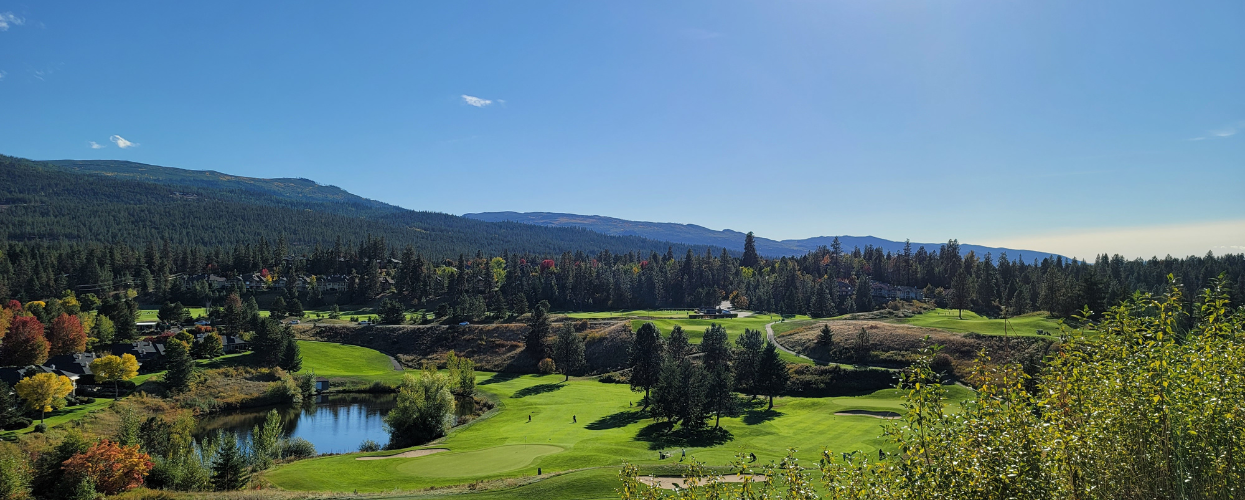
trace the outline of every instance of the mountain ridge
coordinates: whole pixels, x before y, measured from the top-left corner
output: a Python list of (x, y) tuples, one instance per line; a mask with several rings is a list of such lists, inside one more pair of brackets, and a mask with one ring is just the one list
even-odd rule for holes
[[(613, 235), (641, 236), (651, 239), (682, 243), (723, 247), (733, 251), (742, 251), (746, 233), (730, 229), (715, 230), (694, 224), (635, 221), (606, 216), (547, 212), (521, 212), (506, 211), (500, 212), (465, 213), (462, 217), (491, 222), (505, 221), (556, 227), (578, 227)], [(776, 240), (754, 235), (758, 254), (769, 257), (777, 257), (802, 255), (823, 246), (829, 247), (836, 236), (820, 236), (801, 239)], [(839, 235), (840, 244), (846, 249), (871, 246), (894, 252), (901, 252), (906, 243), (873, 236)], [(1060, 256), (1055, 253), (960, 243), (961, 254), (972, 251), (980, 255), (991, 252), (996, 258), (1005, 251), (1011, 259), (1053, 256)], [(923, 246), (931, 251), (946, 243), (927, 243), (911, 242), (913, 252)]]

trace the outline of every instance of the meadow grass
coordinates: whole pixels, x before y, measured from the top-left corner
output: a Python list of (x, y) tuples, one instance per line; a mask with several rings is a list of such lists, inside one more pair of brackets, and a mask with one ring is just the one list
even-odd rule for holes
[(1041, 330), (1057, 336), (1060, 331), (1059, 321), (1050, 319), (1046, 312), (1035, 312), (1003, 320), (987, 318), (967, 310), (963, 311), (963, 319), (960, 319), (959, 310), (938, 308), (909, 318), (898, 320), (896, 322), (917, 326), (933, 328), (956, 332), (968, 333), (972, 332), (988, 335), (1005, 335), (1038, 336), (1037, 330)]
[[(376, 492), (452, 485), (534, 475), (539, 467), (546, 473), (604, 466), (607, 473), (574, 473), (557, 479), (579, 493), (551, 498), (609, 498), (613, 490), (602, 490), (624, 460), (645, 465), (677, 462), (681, 450), (712, 465), (726, 464), (739, 451), (755, 452), (761, 462), (780, 459), (789, 447), (800, 447), (799, 457), (815, 461), (821, 450), (875, 452), (889, 443), (879, 438), (882, 420), (864, 416), (834, 416), (836, 412), (851, 409), (902, 411), (901, 392), (892, 389), (856, 396), (824, 398), (778, 397), (773, 410), (766, 410), (760, 399), (746, 406), (740, 415), (722, 418), (723, 434), (699, 433), (685, 441), (659, 432), (665, 425), (647, 418), (636, 405), (642, 396), (624, 385), (606, 384), (590, 379), (576, 379), (563, 383), (561, 377), (479, 373), (479, 388), (501, 403), (498, 412), (427, 446), (451, 450), (417, 458), (359, 461), (356, 454), (322, 457), (285, 464), (265, 474), (264, 478), (279, 487), (292, 490)], [(519, 490), (546, 491), (558, 482), (539, 487), (532, 485), (518, 487), (509, 493), (489, 492), (480, 498), (515, 498)], [(967, 389), (950, 385), (950, 401), (964, 400), (970, 394)], [(674, 459), (658, 460), (658, 449), (674, 453)], [(368, 455), (390, 455), (399, 451), (384, 451)]]

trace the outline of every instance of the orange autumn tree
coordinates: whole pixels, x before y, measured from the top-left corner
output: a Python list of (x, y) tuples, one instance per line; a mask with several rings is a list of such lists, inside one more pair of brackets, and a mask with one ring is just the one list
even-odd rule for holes
[(52, 356), (85, 352), (87, 339), (86, 332), (78, 317), (63, 313), (53, 320), (47, 338), (50, 348), (48, 353)]
[(123, 446), (109, 440), (104, 440), (95, 444), (85, 452), (75, 455), (63, 462), (62, 467), (67, 476), (80, 475), (90, 478), (99, 492), (110, 495), (116, 494), (142, 485), (145, 478), (154, 465), (149, 455), (140, 451), (138, 444)]

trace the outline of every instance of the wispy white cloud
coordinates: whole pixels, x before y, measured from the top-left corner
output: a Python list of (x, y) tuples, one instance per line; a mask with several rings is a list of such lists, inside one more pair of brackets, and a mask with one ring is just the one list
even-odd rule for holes
[(1227, 127), (1220, 129), (1211, 131), (1210, 134), (1217, 137), (1229, 137), (1237, 133), (1237, 129), (1234, 127)]
[(466, 104), (476, 107), (484, 107), (489, 105), (494, 102), (491, 100), (468, 95), (462, 95), (461, 97)]
[(25, 23), (24, 19), (16, 16), (11, 12), (0, 13), (0, 31), (7, 31), (11, 25), (15, 26), (19, 26)]
[(1241, 121), (1228, 125), (1220, 128), (1208, 131), (1206, 135), (1188, 139), (1190, 141), (1201, 141), (1210, 138), (1226, 138), (1235, 135), (1240, 129), (1245, 128), (1245, 121)]
[(682, 35), (687, 38), (695, 40), (705, 40), (723, 37), (722, 33), (715, 32), (708, 30), (697, 28), (690, 28), (682, 30)]
[(93, 149), (101, 149), (107, 147), (104, 145), (99, 144), (94, 141), (87, 141), (90, 148)]
[(0, 80), (2, 80), (5, 76), (7, 73), (2, 70), (0, 70)]
[(125, 139), (118, 135), (111, 135), (109, 140), (116, 144), (120, 148), (125, 149), (138, 146), (140, 145), (138, 143), (134, 143)]

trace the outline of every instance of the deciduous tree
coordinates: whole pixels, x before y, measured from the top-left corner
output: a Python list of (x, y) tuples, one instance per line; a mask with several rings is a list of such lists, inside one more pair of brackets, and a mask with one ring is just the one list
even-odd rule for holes
[(110, 495), (119, 493), (142, 485), (145, 477), (151, 470), (154, 464), (148, 454), (140, 451), (138, 445), (123, 447), (109, 440), (103, 440), (91, 447), (84, 453), (75, 455), (64, 462), (63, 467), (67, 476), (79, 475), (90, 478), (99, 492)]
[(98, 358), (89, 365), (94, 375), (96, 382), (114, 382), (114, 398), (119, 394), (119, 381), (128, 380), (138, 375), (139, 366), (136, 357), (127, 353), (120, 356), (110, 355)]
[(43, 422), (47, 411), (62, 408), (65, 403), (65, 397), (73, 391), (73, 383), (68, 377), (44, 372), (25, 378), (18, 382), (14, 388), (19, 397), (26, 401), (27, 406), (33, 410), (41, 411), (41, 422)]
[(42, 364), (48, 358), (49, 345), (44, 335), (44, 325), (32, 316), (21, 316), (14, 319), (9, 331), (0, 347), (0, 361), (6, 366), (21, 366)]
[(78, 317), (62, 313), (52, 323), (47, 336), (49, 347), (49, 355), (71, 354), (84, 352), (86, 348), (87, 336)]

